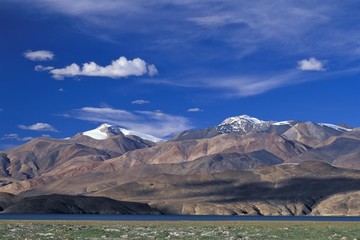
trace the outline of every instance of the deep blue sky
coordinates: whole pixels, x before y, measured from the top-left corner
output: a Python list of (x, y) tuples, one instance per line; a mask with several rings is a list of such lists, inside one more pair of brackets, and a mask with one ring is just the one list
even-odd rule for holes
[[(164, 138), (188, 128), (202, 128), (215, 125), (230, 116), (246, 114), (265, 120), (310, 120), (315, 122), (344, 123), (354, 126), (360, 126), (359, 112), (360, 40), (360, 1), (260, 1), (207, 1), (181, 0), (168, 1), (58, 0), (2, 0), (0, 6), (0, 149), (6, 149), (43, 135), (59, 138), (68, 137), (80, 132), (91, 129), (104, 122), (118, 124), (124, 127)], [(109, 66), (121, 57), (122, 64)], [(79, 69), (65, 69), (72, 64)], [(83, 68), (83, 64), (87, 64), (90, 68)]]

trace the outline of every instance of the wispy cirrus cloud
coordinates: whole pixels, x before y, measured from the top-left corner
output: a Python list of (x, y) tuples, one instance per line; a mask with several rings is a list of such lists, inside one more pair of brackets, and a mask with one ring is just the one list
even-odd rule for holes
[(49, 71), (55, 68), (51, 66), (36, 65), (34, 69), (36, 71)]
[(307, 82), (334, 79), (340, 76), (351, 76), (360, 73), (360, 67), (348, 68), (341, 70), (326, 71), (327, 60), (319, 60), (315, 58), (311, 58), (296, 62), (298, 63), (291, 69), (276, 73), (265, 73), (249, 75), (242, 75), (206, 76), (201, 77), (197, 76), (181, 77), (181, 79), (176, 79), (166, 80), (162, 79), (143, 81), (143, 83), (154, 84), (162, 84), (188, 88), (207, 88), (219, 90), (218, 96), (233, 97), (244, 97), (255, 96), (269, 91), (275, 89)]
[(108, 107), (82, 107), (84, 108), (74, 110), (70, 113), (66, 114), (68, 117), (72, 117), (77, 119), (86, 120), (94, 122), (107, 123), (111, 123), (113, 124), (120, 120), (123, 121), (134, 121), (138, 119), (135, 115), (128, 111), (120, 109), (116, 109)]
[(104, 15), (109, 14), (111, 18), (113, 12), (114, 13), (119, 12), (124, 13), (131, 11), (136, 11), (136, 6), (130, 2), (124, 1), (104, 0), (100, 2), (95, 0), (79, 0), (75, 1), (69, 0), (56, 1), (42, 0), (29, 0), (28, 2), (33, 5), (35, 5), (41, 8), (56, 12), (62, 13), (68, 15), (86, 17), (86, 15)]
[[(360, 73), (360, 67), (356, 68), (351, 68), (343, 70), (339, 70), (330, 72), (320, 71), (307, 71), (289, 70), (279, 74), (256, 76), (239, 76), (212, 78), (207, 79), (202, 85), (206, 82), (208, 88), (222, 89), (225, 91), (225, 95), (231, 97), (244, 97), (253, 96), (267, 92), (274, 89), (297, 84), (314, 81), (324, 81), (340, 77), (351, 76)], [(201, 83), (197, 83), (198, 84), (191, 87), (201, 86)]]
[[(171, 44), (175, 42), (180, 43), (196, 41), (208, 38), (210, 34), (219, 41), (228, 43), (242, 51), (246, 48), (256, 49), (253, 45), (271, 39), (283, 42), (290, 37), (294, 38), (302, 36), (308, 31), (331, 20), (329, 16), (337, 7), (331, 8), (330, 4), (308, 3), (307, 4), (281, 0), (271, 4), (264, 0), (248, 1), (214, 1), (210, 0), (198, 1), (191, 0), (183, 1), (135, 1), (122, 1), (104, 0), (100, 2), (95, 0), (79, 0), (75, 2), (70, 0), (57, 1), (39, 0), (30, 0), (26, 2), (45, 11), (60, 13), (66, 15), (74, 16), (83, 21), (89, 23), (91, 27), (123, 29), (130, 25), (132, 30), (150, 35), (155, 32), (161, 42)], [(176, 31), (172, 31), (173, 35), (168, 34), (166, 39), (159, 33), (180, 25), (183, 26)], [(217, 29), (210, 32), (200, 27), (216, 27)], [(171, 8), (173, 11), (162, 11), (166, 7)], [(197, 30), (199, 34), (190, 34)], [(144, 19), (149, 24), (144, 24)], [(232, 29), (226, 28), (230, 25)]]
[[(291, 1), (277, 0), (270, 3), (266, 0), (242, 1), (217, 1), (209, 0), (199, 1), (191, 0), (167, 2), (162, 0), (153, 2), (144, 1), (80, 0), (75, 2), (70, 0), (57, 1), (39, 0), (30, 0), (24, 3), (47, 12), (54, 12), (73, 17), (92, 36), (99, 36), (98, 32), (103, 33), (105, 28), (107, 37), (116, 41), (121, 39), (122, 31), (139, 34), (144, 37), (134, 40), (140, 46), (152, 46), (159, 55), (166, 56), (176, 65), (185, 67), (171, 70), (173, 74), (189, 73), (187, 62), (191, 58), (196, 57), (196, 61), (190, 61), (193, 68), (201, 67), (214, 60), (222, 62), (219, 66), (229, 65), (229, 69), (239, 69), (234, 66), (240, 66), (244, 57), (250, 55), (267, 56), (271, 53), (272, 58), (264, 59), (260, 57), (256, 57), (256, 64), (250, 66), (247, 73), (235, 72), (228, 74), (224, 68), (215, 66), (211, 63), (211, 70), (218, 76), (223, 76), (215, 79), (206, 75), (208, 68), (196, 77), (210, 80), (202, 82), (204, 89), (207, 83), (213, 88), (218, 87), (235, 96), (251, 96), (263, 93), (272, 89), (306, 81), (303, 76), (295, 76), (286, 80), (284, 76), (288, 74), (286, 70), (275, 74), (270, 71), (262, 70), (260, 75), (258, 69), (263, 65), (267, 69), (281, 68), (290, 59), (299, 59), (303, 56), (323, 56), (331, 61), (335, 58), (340, 59), (344, 66), (358, 59), (360, 46), (359, 42), (360, 32), (353, 30), (360, 26), (357, 11), (358, 7), (356, 1), (339, 1), (331, 0), (325, 3), (320, 1)], [(54, 77), (60, 79), (65, 77), (98, 75), (86, 71), (77, 64), (73, 64), (57, 70), (59, 74), (52, 73)], [(318, 64), (310, 59), (302, 59), (297, 68), (304, 71), (326, 71), (325, 63)], [(172, 85), (198, 86), (200, 81), (196, 79), (182, 80), (184, 81), (172, 81)], [(115, 75), (105, 75), (117, 79)], [(151, 75), (149, 68), (147, 73), (141, 73)], [(350, 28), (348, 22), (354, 23)], [(224, 83), (216, 82), (225, 79)], [(164, 8), (172, 9), (164, 12)], [(95, 62), (92, 66), (98, 66)]]
[(273, 89), (279, 88), (284, 86), (301, 83), (301, 82), (306, 81), (306, 78), (302, 77), (298, 71), (289, 71), (284, 73), (271, 76), (238, 76), (208, 79), (207, 86), (211, 88), (223, 89), (223, 90), (227, 96), (234, 97), (232, 96), (245, 97), (252, 96), (264, 93)]
[(165, 138), (176, 134), (184, 130), (191, 128), (192, 126), (189, 120), (182, 116), (175, 115), (164, 113), (158, 110), (156, 111), (137, 111), (131, 112), (126, 110), (107, 107), (100, 108), (96, 107), (85, 107), (73, 110), (64, 116), (72, 118), (99, 123), (107, 123), (121, 126), (127, 129), (149, 134), (161, 138)]
[(31, 137), (21, 137), (17, 134), (13, 133), (11, 134), (6, 134), (0, 139), (3, 140), (15, 140), (21, 142), (29, 141), (35, 138)]
[(319, 60), (314, 57), (310, 57), (309, 59), (305, 59), (298, 61), (298, 69), (302, 70), (303, 71), (326, 71), (326, 69), (325, 65), (327, 61), (325, 60)]
[(24, 52), (25, 59), (26, 58), (32, 61), (49, 61), (53, 60), (54, 56), (54, 53), (50, 51), (45, 50), (31, 51), (33, 50), (28, 50)]
[[(358, 41), (360, 34), (347, 26), (347, 21), (351, 21), (354, 25), (358, 26), (356, 5), (351, 2), (331, 0), (327, 2), (315, 1), (291, 1), (277, 0), (270, 3), (266, 0), (240, 1), (216, 1), (211, 0), (197, 1), (193, 0), (179, 1), (124, 1), (104, 0), (100, 2), (96, 0), (79, 0), (75, 1), (69, 0), (56, 1), (42, 0), (29, 0), (25, 2), (18, 0), (14, 0), (20, 4), (27, 4), (31, 7), (47, 12), (58, 13), (76, 18), (77, 23), (85, 22), (86, 30), (96, 37), (103, 37), (103, 34), (95, 34), (99, 28), (111, 29), (107, 33), (107, 38), (117, 38), (117, 29), (145, 34), (144, 41), (155, 40), (150, 43), (160, 42), (164, 46), (175, 48), (176, 44), (184, 45), (185, 40), (187, 45), (195, 44), (199, 41), (211, 38), (217, 42), (231, 45), (233, 56), (259, 51), (259, 46), (266, 46), (276, 50), (282, 49), (282, 53), (292, 55), (296, 52), (312, 52), (316, 51), (326, 53), (331, 47), (331, 54), (354, 54), (354, 49), (359, 49)], [(174, 31), (174, 27), (182, 25)], [(162, 11), (166, 8), (172, 11)], [(171, 34), (159, 34), (171, 32)]]
[(146, 63), (143, 59), (137, 58), (130, 60), (123, 56), (118, 59), (113, 61), (109, 65), (105, 66), (101, 66), (92, 61), (83, 64), (81, 68), (78, 64), (74, 63), (70, 65), (63, 68), (58, 68), (50, 69), (50, 74), (51, 72), (53, 78), (61, 80), (65, 77), (85, 76), (100, 77), (118, 78), (122, 78), (130, 76), (139, 76), (146, 75), (152, 76), (157, 75), (158, 71), (155, 65)]
[[(195, 76), (188, 77), (186, 81), (177, 79), (165, 80), (161, 79), (154, 81), (143, 81), (143, 83), (152, 84), (163, 84), (186, 88), (198, 88), (217, 89), (217, 96), (224, 97), (246, 97), (258, 95), (274, 89), (283, 87), (285, 86), (297, 84), (308, 81), (314, 81), (322, 78), (318, 75), (309, 75), (296, 69), (292, 69), (281, 73), (270, 74), (254, 75), (210, 76), (205, 76), (201, 77)], [(196, 108), (190, 110), (196, 110)]]
[(201, 26), (213, 27), (217, 27), (229, 24), (238, 23), (242, 23), (243, 21), (241, 18), (233, 16), (232, 14), (224, 14), (222, 15), (209, 15), (198, 17), (193, 17), (188, 19), (188, 20), (197, 24)]
[(190, 108), (186, 111), (191, 112), (202, 112), (203, 110), (197, 107), (193, 108)]
[(35, 124), (27, 126), (25, 125), (18, 125), (18, 126), (20, 129), (36, 131), (45, 131), (54, 132), (58, 132), (58, 130), (56, 128), (49, 124), (45, 123), (35, 123)]
[(140, 99), (136, 100), (135, 100), (130, 103), (135, 104), (142, 105), (145, 104), (149, 104), (150, 102), (151, 101)]

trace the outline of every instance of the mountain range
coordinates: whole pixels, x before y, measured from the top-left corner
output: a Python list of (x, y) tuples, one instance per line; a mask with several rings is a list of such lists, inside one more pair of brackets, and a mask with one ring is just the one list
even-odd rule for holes
[[(0, 152), (0, 210), (7, 213), (15, 212), (54, 213), (128, 213), (185, 214), (277, 215), (360, 215), (360, 165), (360, 128), (354, 128), (341, 124), (317, 123), (291, 120), (285, 121), (264, 121), (244, 114), (226, 119), (218, 125), (203, 129), (188, 130), (166, 140), (117, 126), (102, 123), (98, 128), (80, 133), (66, 139), (38, 138), (18, 147)], [(64, 207), (58, 208), (59, 203)]]

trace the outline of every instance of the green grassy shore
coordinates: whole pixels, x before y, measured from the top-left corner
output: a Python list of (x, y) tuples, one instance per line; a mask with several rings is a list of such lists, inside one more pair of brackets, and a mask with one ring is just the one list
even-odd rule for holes
[(10, 220), (0, 220), (0, 239), (235, 239), (259, 239), (263, 240), (272, 239), (285, 239), (298, 240), (306, 239), (327, 240), (331, 239), (350, 240), (360, 240), (360, 222), (302, 222), (269, 221), (222, 222), (177, 221), (165, 222), (161, 221), (157, 222), (120, 222), (116, 221), (112, 222), (82, 221), (32, 221), (24, 220), (20, 221)]

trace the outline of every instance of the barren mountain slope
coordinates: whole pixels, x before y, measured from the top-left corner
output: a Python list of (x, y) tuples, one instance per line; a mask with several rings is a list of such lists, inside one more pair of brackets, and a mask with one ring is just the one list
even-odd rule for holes
[(64, 140), (59, 140), (47, 138), (38, 138), (26, 144), (14, 149), (8, 150), (2, 159), (8, 163), (0, 165), (4, 177), (10, 177), (19, 180), (31, 179), (70, 161), (74, 164), (81, 165), (82, 161), (95, 162), (110, 158), (110, 156), (107, 152), (97, 149), (74, 143)]
[(337, 168), (321, 162), (304, 162), (299, 165), (288, 164), (282, 165), (257, 167), (249, 171), (228, 171), (211, 174), (200, 174), (180, 176), (166, 174), (144, 178), (134, 182), (130, 182), (95, 192), (93, 195), (110, 197), (116, 199), (147, 202), (165, 212), (176, 214), (243, 214), (284, 215), (301, 215), (310, 213), (315, 205), (319, 204), (322, 200), (335, 194), (339, 194), (350, 191), (360, 191), (360, 171)]
[(312, 122), (300, 122), (295, 125), (282, 134), (284, 135), (283, 136), (290, 140), (294, 140), (304, 144), (311, 147), (316, 147), (320, 145), (329, 138), (333, 136), (338, 136), (344, 133), (346, 131), (342, 131), (332, 128), (328, 127), (325, 125), (316, 124)]
[(291, 159), (289, 159), (289, 162), (299, 162), (313, 160), (326, 162), (335, 166), (356, 169), (360, 169), (360, 140), (340, 136), (334, 139), (330, 144), (320, 147), (312, 149), (303, 153), (302, 154)]
[(205, 156), (222, 153), (236, 153), (243, 154), (263, 150), (267, 151), (279, 158), (285, 160), (298, 155), (307, 150), (308, 148), (302, 144), (290, 141), (276, 134), (262, 133), (252, 133), (245, 135), (222, 134), (208, 139), (188, 140), (173, 142), (168, 142), (160, 143), (153, 147), (129, 152), (117, 158), (114, 158), (108, 161), (101, 166), (106, 168), (117, 169), (130, 167), (141, 164), (148, 164), (175, 163), (188, 162)]
[(232, 153), (215, 154), (207, 156), (188, 162), (164, 164), (143, 164), (134, 166), (130, 168), (115, 169), (107, 169), (107, 171), (100, 171), (95, 167), (89, 169), (89, 171), (82, 174), (71, 176), (54, 178), (56, 175), (49, 176), (46, 174), (38, 178), (31, 181), (32, 187), (25, 186), (22, 191), (27, 191), (21, 195), (34, 195), (58, 193), (67, 194), (86, 194), (116, 185), (134, 181), (147, 177), (155, 176), (163, 174), (181, 175), (198, 174), (211, 174), (229, 170), (248, 170), (258, 166), (265, 166), (278, 164), (284, 162), (267, 151), (263, 150), (246, 154)]

